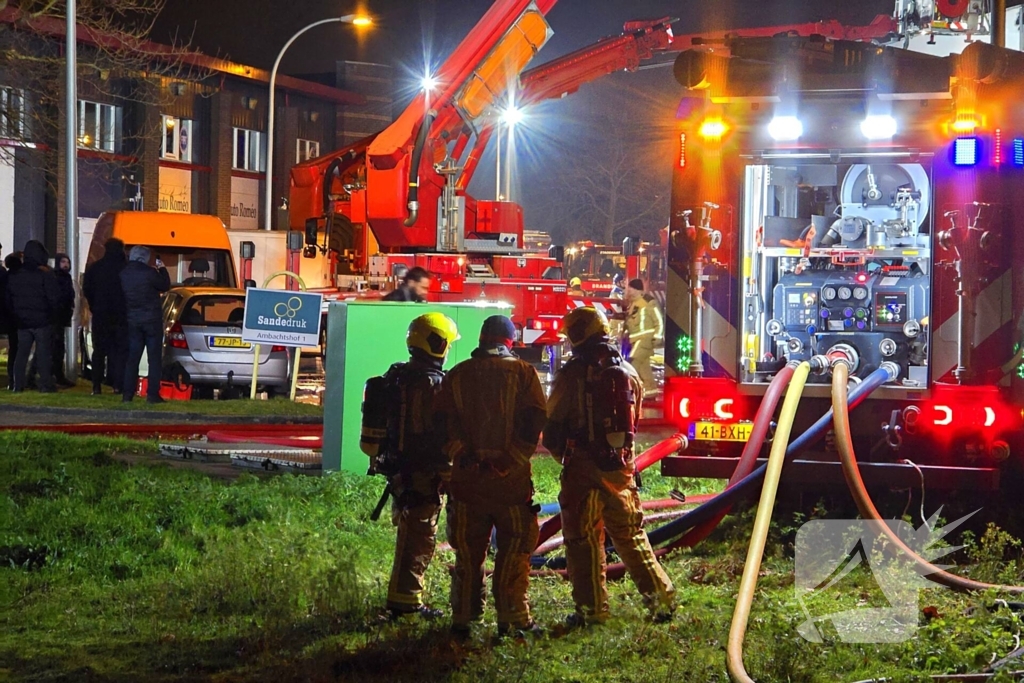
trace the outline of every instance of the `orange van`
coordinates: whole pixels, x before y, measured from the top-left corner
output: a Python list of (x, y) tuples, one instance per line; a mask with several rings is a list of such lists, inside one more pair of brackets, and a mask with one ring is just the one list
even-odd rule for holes
[(86, 263), (90, 264), (102, 257), (106, 241), (112, 237), (120, 238), (129, 250), (132, 246), (141, 245), (150, 247), (154, 256), (161, 259), (169, 272), (172, 285), (239, 287), (231, 246), (225, 226), (219, 218), (210, 215), (151, 212), (116, 211), (103, 213), (97, 221), (91, 240)]

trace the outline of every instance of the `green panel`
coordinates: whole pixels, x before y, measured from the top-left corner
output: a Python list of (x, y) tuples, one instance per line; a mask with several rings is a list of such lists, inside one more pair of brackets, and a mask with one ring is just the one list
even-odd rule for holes
[(409, 323), (417, 316), (430, 312), (440, 312), (452, 318), (457, 324), (461, 339), (454, 344), (448, 358), (446, 369), (468, 358), (476, 347), (480, 328), (487, 317), (497, 314), (510, 314), (511, 307), (499, 304), (434, 304), (359, 302), (333, 302), (329, 305), (324, 422), (323, 467), (325, 472), (343, 469), (356, 472), (365, 472), (368, 462), (359, 447), (363, 385), (368, 378), (383, 374), (393, 363), (409, 359), (404, 339)]

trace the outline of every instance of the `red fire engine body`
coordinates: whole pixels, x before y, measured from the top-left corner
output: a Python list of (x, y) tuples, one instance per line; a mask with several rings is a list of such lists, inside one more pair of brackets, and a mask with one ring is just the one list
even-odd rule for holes
[[(692, 49), (678, 56), (674, 74), (687, 91), (680, 107), (680, 152), (673, 179), (667, 311), (665, 413), (692, 438), (689, 453), (664, 460), (664, 473), (676, 476), (729, 477), (770, 379), (788, 361), (837, 352), (852, 359), (854, 377), (861, 380), (888, 361), (900, 367), (898, 377), (875, 391), (852, 415), (852, 432), (867, 483), (927, 487), (997, 489), (1002, 471), (1021, 468), (1024, 395), (1024, 274), (1018, 266), (1024, 261), (1024, 109), (1024, 58), (1019, 52), (973, 42), (959, 55), (941, 57), (846, 40), (776, 36), (769, 39), (724, 39), (713, 52)], [(788, 468), (791, 482), (843, 479), (829, 439), (820, 439)], [(828, 377), (809, 383), (793, 432), (799, 434), (830, 409)]]
[[(435, 275), (430, 295), (433, 300), (502, 300), (514, 305), (513, 317), (527, 344), (556, 345), (558, 323), (570, 304), (560, 261), (524, 250), (522, 207), (512, 202), (473, 199), (466, 191), (495, 129), (511, 83), (552, 34), (545, 17), (557, 0), (498, 0), (436, 73), (437, 90), (419, 94), (390, 127), (351, 146), (293, 167), (291, 174), (290, 228), (304, 231), (311, 247), (322, 239), (338, 284), (334, 296), (350, 296), (365, 286), (378, 291), (394, 285), (398, 271), (415, 264), (426, 268)], [(634, 70), (657, 53), (689, 47), (694, 37), (672, 38), (670, 19), (626, 23), (622, 36), (610, 38), (519, 75), (513, 102), (520, 107), (570, 94), (586, 83), (616, 71)], [(824, 30), (818, 26), (776, 27), (772, 31)], [(873, 35), (889, 28), (873, 26), (856, 29)], [(849, 30), (830, 26), (829, 30), (845, 34)]]

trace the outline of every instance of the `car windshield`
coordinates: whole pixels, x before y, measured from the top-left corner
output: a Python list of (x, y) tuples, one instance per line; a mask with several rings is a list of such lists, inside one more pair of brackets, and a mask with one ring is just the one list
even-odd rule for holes
[(243, 322), (245, 300), (243, 296), (207, 295), (191, 297), (181, 312), (180, 324), (188, 326), (227, 327), (241, 327)]
[(182, 284), (194, 286), (204, 286), (208, 285), (230, 287), (237, 286), (235, 275), (230, 253), (225, 250), (213, 249), (186, 249), (167, 247), (152, 247), (153, 253), (160, 257), (168, 271), (172, 284)]

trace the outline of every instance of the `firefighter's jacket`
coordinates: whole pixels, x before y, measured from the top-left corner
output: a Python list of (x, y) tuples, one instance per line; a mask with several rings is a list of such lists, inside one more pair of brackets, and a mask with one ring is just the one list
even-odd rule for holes
[[(543, 444), (554, 457), (565, 464), (571, 454), (587, 457), (589, 445), (588, 410), (586, 397), (588, 368), (598, 364), (602, 356), (619, 355), (619, 351), (609, 343), (601, 342), (576, 351), (573, 357), (556, 376), (548, 403), (548, 419), (543, 431)], [(634, 424), (638, 423), (642, 413), (643, 386), (635, 369), (623, 360), (623, 366), (629, 373), (633, 396)], [(630, 455), (628, 469), (632, 469), (632, 455)]]
[(480, 348), (474, 351), (471, 358), (455, 366), (444, 379), (437, 406), (438, 418), (443, 420), (447, 443), (445, 450), (452, 463), (452, 472), (448, 490), (450, 496), (462, 502), (516, 505), (532, 499), (532, 485), (530, 459), (535, 451), (546, 414), (544, 393), (534, 368), (501, 346), (496, 349)]
[(646, 300), (644, 297), (638, 297), (631, 305), (626, 316), (626, 327), (631, 345), (635, 347), (648, 343), (653, 346), (655, 340), (663, 338), (664, 330), (662, 317), (656, 302)]

